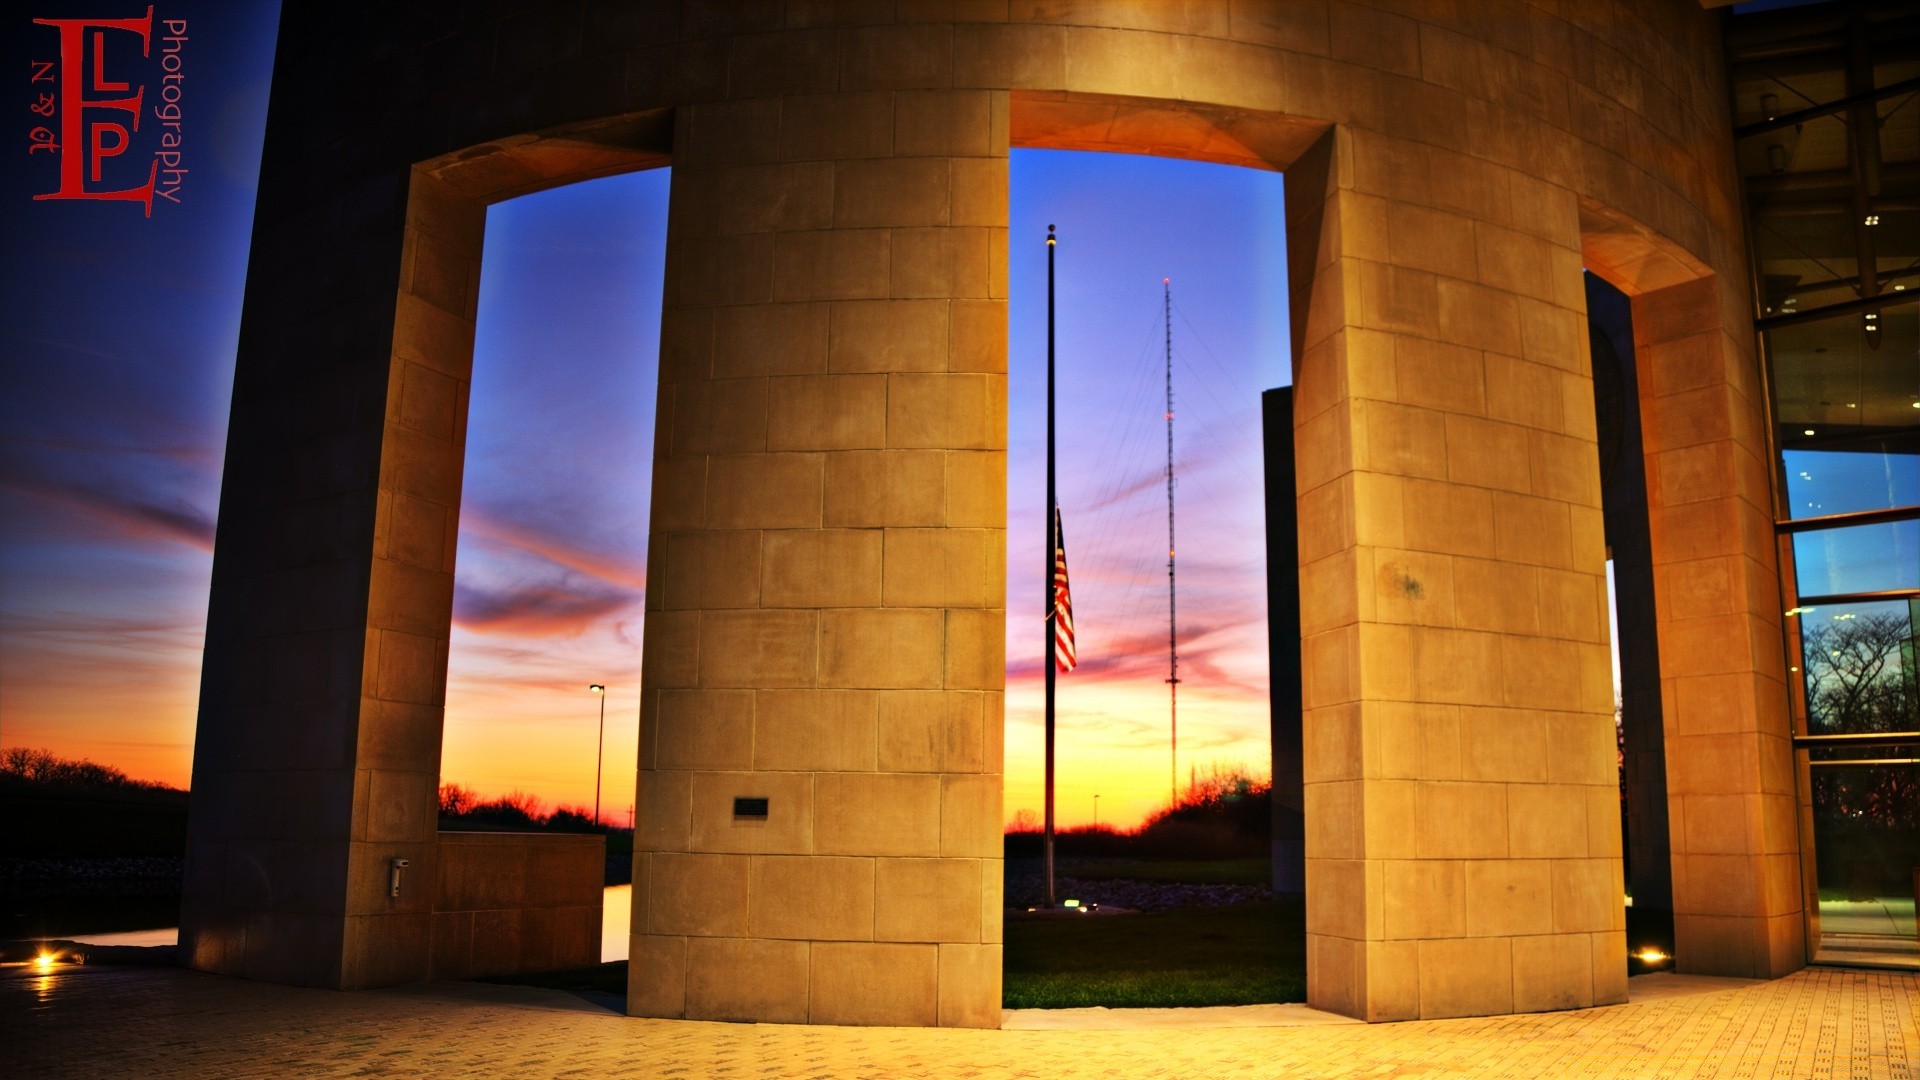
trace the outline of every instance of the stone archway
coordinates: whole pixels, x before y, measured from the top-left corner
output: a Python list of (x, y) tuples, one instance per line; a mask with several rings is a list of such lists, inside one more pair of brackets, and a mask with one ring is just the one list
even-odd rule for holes
[[(183, 946), (195, 967), (319, 985), (360, 986), (424, 976), (431, 916), (382, 890), (390, 859), (431, 848), (431, 793), (451, 577), (424, 541), (458, 499), (458, 451), (416, 429), (445, 417), (472, 329), (442, 293), (484, 191), (528, 190), (658, 155), (671, 116), (672, 199), (649, 602), (631, 1008), (644, 1015), (979, 1026), (997, 1021), (1005, 407), (1005, 154), (1016, 136), (1287, 167), (1296, 342), (1311, 997), (1319, 1005), (1371, 1019), (1561, 1008), (1622, 999), (1624, 964), (1598, 497), (1579, 280), (1582, 200), (1651, 222), (1722, 282), (1741, 280), (1738, 232), (1724, 161), (1715, 25), (1692, 4), (1650, 2), (1592, 25), (1543, 13), (1478, 21), (1350, 4), (1089, 6), (1036, 17), (774, 5), (718, 16), (607, 5), (419, 18), (378, 39), (320, 9), (286, 12), (244, 322), (209, 628)], [(1704, 749), (1772, 761), (1759, 684)], [(646, 146), (520, 137), (600, 116), (648, 116)], [(1702, 373), (1736, 431), (1758, 422), (1738, 347)], [(1747, 503), (1756, 488), (1719, 437), (1664, 461), (1683, 487), (1723, 456)], [(1738, 341), (1743, 313), (1717, 293), (1673, 341)], [(1783, 953), (1737, 933), (1701, 967), (1782, 971)], [(1764, 645), (1763, 596), (1728, 590), (1733, 619)], [(1701, 871), (1771, 891), (1752, 860), (1703, 861)], [(394, 87), (391, 98), (355, 109), (370, 84)]]

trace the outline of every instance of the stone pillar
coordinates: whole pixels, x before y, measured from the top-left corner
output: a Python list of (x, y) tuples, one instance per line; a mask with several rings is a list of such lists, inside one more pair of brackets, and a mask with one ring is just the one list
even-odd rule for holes
[[(182, 929), (184, 962), (204, 970), (314, 986), (357, 988), (425, 979), (429, 973), (440, 741), (462, 461), (484, 207), (417, 169), (366, 198), (373, 211), (320, 247), (297, 239), (304, 222), (262, 224), (254, 274), (287, 288), (251, 292), (242, 342), (202, 691)], [(305, 292), (289, 259), (314, 261), (305, 272), (354, 293)], [(393, 859), (407, 859), (399, 897), (389, 894)]]
[[(998, 1026), (1001, 989), (1001, 755), (1004, 625), (1007, 98), (1003, 92), (899, 89), (906, 71), (931, 71), (914, 28), (883, 29), (864, 43), (841, 82), (873, 89), (698, 105), (679, 110), (675, 136), (645, 641), (629, 1009), (635, 1015), (777, 1022)], [(766, 799), (764, 817), (740, 813), (736, 799)]]
[(1745, 977), (1778, 977), (1805, 964), (1793, 768), (1763, 394), (1749, 336), (1726, 330), (1749, 322), (1752, 308), (1743, 295), (1711, 276), (1634, 295), (1632, 308), (1646, 464), (1664, 717), (1676, 963), (1681, 971)]
[(1625, 1000), (1624, 906), (1604, 582), (1604, 549), (1575, 197), (1571, 191), (1478, 158), (1363, 130), (1339, 128), (1287, 174), (1294, 320), (1303, 655), (1309, 1002), (1370, 1021), (1583, 1007)]

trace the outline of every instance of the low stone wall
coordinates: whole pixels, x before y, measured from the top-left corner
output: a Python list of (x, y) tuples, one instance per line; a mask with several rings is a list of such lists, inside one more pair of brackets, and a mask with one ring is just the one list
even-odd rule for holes
[(604, 837), (542, 833), (441, 832), (438, 838), (437, 878), (432, 923), (432, 979), (444, 980), (556, 970), (599, 963), (603, 895)]

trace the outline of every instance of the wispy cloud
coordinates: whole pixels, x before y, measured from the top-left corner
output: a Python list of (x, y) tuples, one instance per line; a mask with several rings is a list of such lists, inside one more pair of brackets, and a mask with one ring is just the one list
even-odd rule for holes
[(646, 566), (643, 558), (637, 563), (632, 559), (580, 547), (544, 529), (471, 508), (463, 507), (460, 525), (462, 535), (510, 546), (565, 568), (587, 574), (606, 582), (636, 590), (644, 590), (646, 583)]
[(636, 599), (630, 591), (589, 585), (547, 584), (495, 591), (456, 583), (453, 618), (459, 625), (477, 632), (541, 637), (578, 635), (601, 619), (630, 606)]
[(213, 546), (214, 522), (204, 511), (181, 500), (165, 503), (129, 491), (70, 483), (62, 483), (22, 476), (0, 477), (0, 488), (72, 509), (77, 509), (110, 526), (122, 536), (130, 539), (172, 541), (210, 552)]
[[(1237, 623), (1191, 624), (1183, 630), (1179, 657), (1183, 680), (1239, 689), (1248, 693), (1265, 692), (1266, 686), (1242, 682), (1227, 661), (1243, 656), (1250, 651), (1264, 651), (1265, 629), (1247, 621)], [(1078, 664), (1071, 676), (1078, 679), (1126, 681), (1165, 673), (1168, 666), (1167, 638), (1163, 627), (1135, 625), (1092, 640), (1082, 636)], [(1041, 680), (1045, 673), (1040, 656), (1009, 659), (1007, 679), (1009, 686)]]
[(18, 437), (5, 440), (10, 446), (32, 451), (50, 451), (63, 454), (94, 454), (148, 456), (200, 468), (209, 475), (217, 474), (222, 465), (222, 450), (216, 443), (165, 442), (161, 443), (105, 443), (94, 440), (67, 438)]

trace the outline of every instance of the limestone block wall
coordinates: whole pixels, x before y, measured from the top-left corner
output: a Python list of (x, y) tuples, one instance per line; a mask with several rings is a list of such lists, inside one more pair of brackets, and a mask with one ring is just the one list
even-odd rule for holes
[(1360, 132), (1331, 135), (1289, 174), (1289, 234), (1297, 308), (1313, 312), (1295, 338), (1306, 745), (1307, 897), (1310, 1001), (1374, 1020), (1568, 1008), (1626, 1000), (1624, 918), (1602, 519), (1574, 195), (1500, 166), (1481, 165), (1479, 184), (1461, 191), (1435, 187), (1435, 172), (1459, 167), (1439, 150)]
[(540, 833), (440, 832), (436, 865), (426, 887), (432, 895), (432, 979), (457, 980), (498, 975), (544, 972), (589, 966), (600, 963), (605, 855), (605, 840), (601, 836)]
[[(677, 115), (663, 334), (661, 400), (644, 669), (630, 1009), (642, 1015), (842, 1023), (997, 1025), (1000, 976), (1000, 778), (1004, 654), (1006, 94), (921, 87), (922, 36), (887, 34), (862, 56), (906, 66), (862, 91), (692, 106)], [(735, 798), (766, 798), (765, 817), (736, 815)]]
[[(1006, 155), (1009, 146), (1098, 147), (1289, 170), (1306, 673), (1311, 997), (1368, 1018), (1550, 1008), (1618, 999), (1619, 835), (1597, 804), (1610, 783), (1598, 510), (1579, 271), (1583, 263), (1634, 297), (1651, 466), (1680, 965), (1741, 975), (1797, 965), (1778, 638), (1760, 428), (1716, 17), (1686, 0), (1577, 5), (949, 0), (382, 6), (288, 2), (283, 17), (241, 341), (208, 628), (183, 947), (195, 967), (347, 987), (422, 978), (430, 967), (431, 911), (390, 905), (378, 890), (387, 858), (431, 846), (474, 281), (486, 202), (623, 168), (674, 165), (646, 629), (632, 1007), (655, 1015), (991, 1025), (998, 1007), (1000, 696), (1003, 683)], [(735, 798), (768, 799), (764, 821), (734, 815)]]
[(1635, 298), (1634, 319), (1648, 464), (1650, 524), (1654, 544), (1656, 604), (1660, 607), (1662, 696), (1666, 719), (1667, 783), (1678, 960), (1681, 969), (1771, 978), (1799, 968), (1806, 958), (1792, 745), (1774, 536), (1769, 446), (1764, 426), (1763, 390), (1752, 359), (1752, 336), (1724, 331), (1724, 314), (1745, 301), (1705, 280), (1666, 286)]

